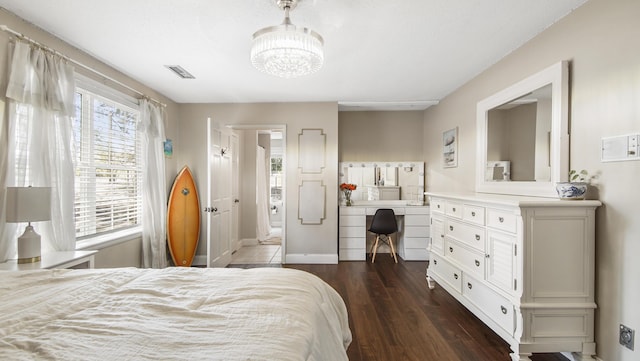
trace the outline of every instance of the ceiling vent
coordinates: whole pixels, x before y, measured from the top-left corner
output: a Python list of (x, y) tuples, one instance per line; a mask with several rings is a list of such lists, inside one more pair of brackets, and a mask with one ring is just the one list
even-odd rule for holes
[(166, 67), (175, 73), (181, 78), (186, 79), (195, 79), (195, 77), (179, 65), (165, 65), (165, 67)]

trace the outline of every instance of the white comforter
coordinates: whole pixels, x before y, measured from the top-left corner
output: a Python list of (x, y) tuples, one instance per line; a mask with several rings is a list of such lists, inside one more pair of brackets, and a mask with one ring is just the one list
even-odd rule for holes
[(346, 349), (351, 341), (346, 306), (336, 291), (314, 275), (299, 270), (275, 268), (233, 269), (170, 268), (160, 270), (123, 268), (119, 269), (25, 271), (21, 272), (0, 272), (0, 360), (241, 360), (326, 360), (330, 361), (347, 360)]

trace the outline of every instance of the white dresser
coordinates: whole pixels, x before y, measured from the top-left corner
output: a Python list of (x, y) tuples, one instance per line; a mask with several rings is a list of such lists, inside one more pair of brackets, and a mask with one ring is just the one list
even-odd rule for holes
[(507, 196), (484, 194), (460, 194), (426, 193), (430, 198), (431, 212), (431, 230), (430, 261), (427, 272), (430, 289), (434, 280), (511, 345), (511, 360), (529, 360), (530, 354), (538, 352), (578, 352), (587, 360), (595, 353), (594, 328), (594, 289), (595, 209), (602, 204), (598, 201), (565, 201), (549, 198)]
[(375, 202), (359, 201), (353, 206), (341, 206), (339, 210), (339, 261), (358, 260), (366, 260), (368, 226), (367, 217), (373, 216), (378, 208), (392, 208), (397, 217), (399, 230), (393, 239), (396, 245), (398, 255), (405, 260), (415, 261), (428, 259), (428, 250), (430, 233), (429, 216), (429, 206), (415, 206), (407, 205), (407, 201), (395, 201)]

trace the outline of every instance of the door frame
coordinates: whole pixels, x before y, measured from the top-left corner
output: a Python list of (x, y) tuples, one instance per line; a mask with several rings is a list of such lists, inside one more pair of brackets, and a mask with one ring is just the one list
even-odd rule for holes
[[(282, 145), (283, 157), (283, 165), (284, 174), (282, 182), (282, 200), (283, 204), (282, 209), (282, 223), (281, 227), (282, 231), (281, 238), (281, 264), (285, 264), (286, 255), (287, 211), (287, 199), (286, 195), (287, 191), (287, 146), (287, 124), (226, 124), (225, 127), (235, 130), (273, 131), (278, 131), (282, 133), (283, 141)], [(242, 160), (239, 161), (239, 166), (242, 166)], [(239, 198), (243, 198), (242, 193)]]

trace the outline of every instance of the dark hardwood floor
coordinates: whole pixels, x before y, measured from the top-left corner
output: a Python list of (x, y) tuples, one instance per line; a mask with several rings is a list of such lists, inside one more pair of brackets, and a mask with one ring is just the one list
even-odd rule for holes
[[(438, 285), (434, 290), (428, 290), (425, 278), (426, 262), (405, 262), (401, 260), (396, 264), (386, 254), (376, 258), (376, 263), (364, 262), (341, 262), (336, 265), (285, 265), (284, 267), (304, 270), (316, 275), (328, 283), (340, 293), (348, 308), (353, 341), (348, 350), (349, 361), (426, 361), (431, 360), (450, 361), (508, 361), (510, 349), (506, 343)], [(567, 361), (561, 354), (536, 354), (531, 358), (535, 361)]]

